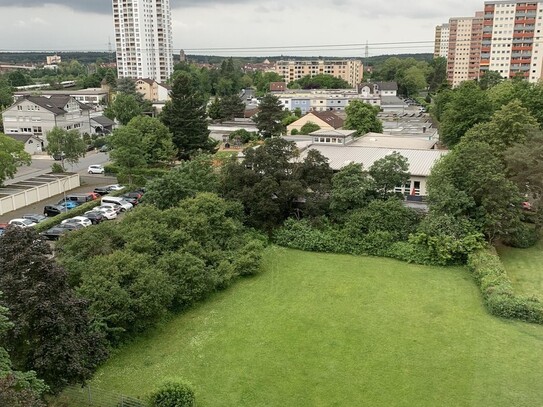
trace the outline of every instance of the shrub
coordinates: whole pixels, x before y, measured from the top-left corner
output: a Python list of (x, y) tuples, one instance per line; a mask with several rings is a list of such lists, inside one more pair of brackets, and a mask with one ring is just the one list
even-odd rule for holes
[(315, 131), (317, 131), (321, 129), (322, 128), (318, 125), (312, 122), (307, 122), (302, 126), (300, 130), (300, 134), (305, 135), (307, 135)]
[(355, 210), (348, 214), (345, 220), (344, 227), (349, 236), (356, 238), (360, 238), (370, 232), (384, 231), (389, 232), (394, 238), (394, 240), (407, 240), (408, 236), (415, 231), (419, 221), (419, 216), (415, 210), (406, 207), (399, 199), (390, 199), (386, 201), (374, 200), (367, 207)]
[(161, 385), (159, 389), (154, 392), (149, 398), (149, 402), (150, 407), (191, 407), (195, 406), (195, 397), (194, 392), (190, 384), (178, 381), (167, 381)]
[(297, 135), (299, 134), (299, 130), (297, 129), (292, 129), (291, 131), (291, 135)]
[(58, 163), (53, 163), (51, 167), (51, 172), (54, 173), (63, 173), (65, 172), (62, 166)]
[(521, 223), (514, 231), (504, 238), (503, 243), (510, 247), (521, 248), (528, 248), (533, 246), (536, 244), (540, 237), (538, 232), (534, 226), (525, 223)]
[(321, 230), (312, 226), (308, 220), (304, 219), (302, 220), (288, 219), (281, 228), (277, 230), (274, 236), (275, 242), (281, 246), (308, 251), (339, 253), (352, 253), (355, 245), (350, 245), (345, 235), (329, 227)]
[(471, 253), (468, 257), (468, 267), (472, 273), (480, 289), (486, 306), (491, 314), (499, 317), (522, 320), (527, 322), (543, 324), (543, 303), (535, 297), (530, 297), (516, 296), (513, 291), (511, 282), (499, 258), (494, 249), (484, 249)]
[(427, 253), (432, 264), (439, 265), (465, 264), (467, 257), (470, 253), (483, 247), (484, 238), (482, 234), (475, 229), (467, 220), (461, 219), (457, 219), (449, 215), (438, 215), (431, 213), (420, 224), (416, 233), (410, 236), (409, 240), (412, 244), (421, 246), (422, 252)]

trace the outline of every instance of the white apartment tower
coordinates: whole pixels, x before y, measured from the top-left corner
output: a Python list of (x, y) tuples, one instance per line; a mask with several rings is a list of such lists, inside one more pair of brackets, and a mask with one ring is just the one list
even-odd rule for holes
[(149, 78), (161, 83), (169, 79), (173, 71), (173, 54), (170, 0), (113, 0), (113, 9), (116, 43), (117, 68), (119, 77), (138, 78)]
[(522, 77), (531, 82), (537, 82), (541, 79), (543, 72), (543, 1), (485, 1), (483, 37), (481, 56), (481, 71), (484, 72), (489, 70), (498, 72), (505, 78)]
[(448, 56), (449, 41), (450, 31), (449, 24), (443, 24), (436, 27), (435, 33), (435, 37), (434, 58), (441, 57), (447, 58)]

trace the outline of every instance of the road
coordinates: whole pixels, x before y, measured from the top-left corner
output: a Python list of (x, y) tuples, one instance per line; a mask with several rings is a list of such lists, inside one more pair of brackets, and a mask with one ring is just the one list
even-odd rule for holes
[[(37, 176), (50, 172), (53, 163), (58, 162), (49, 157), (51, 156), (33, 156), (31, 166), (20, 167), (14, 179), (9, 179), (4, 182), (5, 185), (9, 185), (19, 181), (25, 180)], [(79, 163), (72, 165), (65, 163), (67, 172), (76, 172), (82, 174), (87, 174), (87, 169), (90, 164), (105, 164), (109, 162), (109, 158), (107, 153), (93, 151), (86, 153), (86, 156), (80, 159)]]

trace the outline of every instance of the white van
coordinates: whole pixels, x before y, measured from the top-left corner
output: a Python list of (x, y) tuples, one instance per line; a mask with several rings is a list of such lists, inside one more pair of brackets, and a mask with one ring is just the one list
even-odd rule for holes
[(120, 197), (114, 197), (106, 196), (101, 199), (101, 203), (102, 205), (106, 204), (110, 204), (119, 206), (121, 208), (121, 212), (123, 212), (129, 210), (133, 208), (133, 205), (127, 201)]

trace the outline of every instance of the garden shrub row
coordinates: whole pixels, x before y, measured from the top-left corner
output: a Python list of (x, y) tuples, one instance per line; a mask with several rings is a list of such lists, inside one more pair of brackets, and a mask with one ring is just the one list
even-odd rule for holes
[[(470, 245), (447, 245), (447, 239), (441, 239), (437, 237), (430, 239), (421, 234), (411, 235), (407, 238), (401, 237), (394, 231), (377, 229), (354, 235), (349, 232), (349, 228), (337, 225), (314, 226), (308, 219), (301, 220), (289, 219), (274, 234), (274, 242), (281, 246), (307, 251), (350, 254), (355, 255), (367, 255), (392, 258), (410, 263), (429, 265), (445, 265), (458, 264), (461, 258), (458, 251), (469, 250)], [(478, 246), (478, 242), (474, 240), (473, 245)], [(444, 243), (440, 245), (436, 240)]]
[(468, 257), (468, 267), (474, 276), (482, 294), (485, 305), (491, 314), (500, 317), (511, 319), (516, 319), (532, 323), (543, 324), (543, 303), (535, 297), (528, 297), (515, 295), (512, 285), (507, 273), (496, 252), (493, 248), (488, 248), (473, 252)]

